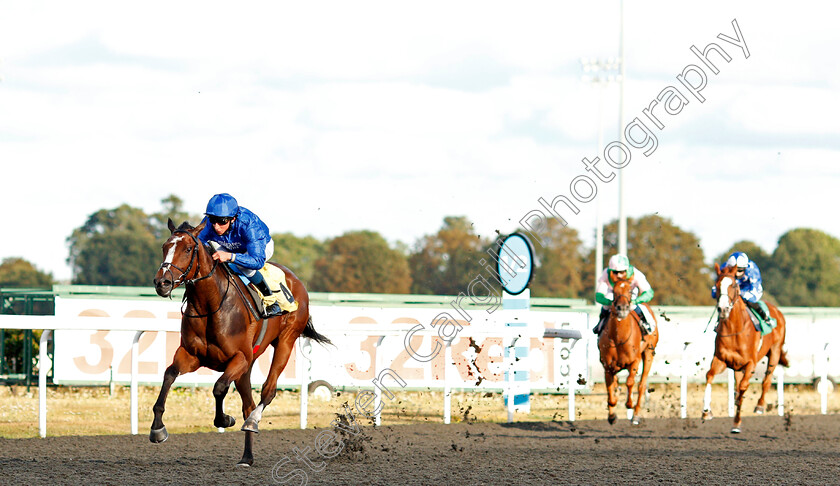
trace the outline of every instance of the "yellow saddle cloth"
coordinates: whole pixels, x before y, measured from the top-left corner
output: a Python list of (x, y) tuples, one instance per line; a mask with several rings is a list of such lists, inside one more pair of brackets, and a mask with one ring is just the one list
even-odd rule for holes
[(278, 267), (267, 262), (260, 271), (272, 292), (272, 296), (263, 296), (263, 302), (266, 307), (276, 302), (283, 311), (292, 312), (298, 309), (298, 301), (291, 302), (293, 299), (292, 294), (286, 283), (285, 273)]

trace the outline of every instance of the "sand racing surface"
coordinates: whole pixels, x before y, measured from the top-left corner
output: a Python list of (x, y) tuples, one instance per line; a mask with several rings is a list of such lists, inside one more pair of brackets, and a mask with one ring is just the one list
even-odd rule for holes
[[(0, 439), (0, 469), (4, 484), (454, 484), (657, 484), (837, 484), (840, 480), (840, 415), (767, 416), (745, 417), (742, 434), (730, 434), (731, 418), (717, 418), (704, 423), (696, 418), (683, 419), (671, 418), (647, 419), (634, 428), (624, 419), (611, 426), (604, 420), (497, 423), (470, 423), (382, 426), (360, 425), (359, 431), (345, 431), (333, 427), (303, 430), (268, 430), (257, 435), (254, 466), (247, 468), (234, 466), (241, 456), (244, 434), (236, 427), (224, 433), (172, 434), (166, 442), (152, 445), (145, 435)], [(308, 464), (294, 453), (307, 450)], [(328, 459), (315, 451), (319, 447), (329, 455), (342, 451)]]

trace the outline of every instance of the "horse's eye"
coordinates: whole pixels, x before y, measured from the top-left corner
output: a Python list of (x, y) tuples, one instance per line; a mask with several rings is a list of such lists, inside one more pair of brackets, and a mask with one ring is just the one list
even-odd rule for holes
[(185, 253), (191, 253), (193, 249), (193, 247), (189, 246), (185, 248)]

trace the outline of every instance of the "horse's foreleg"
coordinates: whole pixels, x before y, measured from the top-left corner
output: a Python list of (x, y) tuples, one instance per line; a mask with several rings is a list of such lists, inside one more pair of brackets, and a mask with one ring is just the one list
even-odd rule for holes
[(214, 385), (213, 392), (216, 402), (216, 410), (214, 420), (214, 426), (226, 428), (235, 425), (235, 418), (224, 413), (223, 407), (224, 399), (229, 389), (230, 383), (240, 378), (249, 368), (248, 360), (242, 352), (237, 352), (234, 356), (228, 363), (226, 369)]
[(640, 361), (636, 360), (638, 361), (633, 362), (628, 369), (628, 376), (625, 383), (627, 390), (627, 398), (625, 403), (625, 407), (629, 410), (628, 411), (634, 407), (632, 398), (633, 394), (633, 389), (635, 385), (636, 381), (636, 374), (638, 373), (638, 369)]
[(605, 370), (605, 383), (607, 391), (608, 409), (608, 421), (610, 424), (614, 424), (616, 420), (615, 406), (616, 406), (618, 400), (617, 395), (617, 389), (618, 383), (614, 372)]
[[(240, 395), (242, 402), (243, 418), (248, 418), (254, 409), (255, 405), (252, 394), (250, 376), (250, 367), (248, 372), (244, 373), (240, 378), (235, 381), (236, 388)], [(238, 465), (243, 466), (251, 466), (254, 461), (253, 454), (254, 432), (246, 431), (245, 438), (245, 443), (243, 455)], [(251, 368), (254, 366), (252, 362)]]
[(242, 430), (254, 432), (258, 432), (258, 426), (263, 411), (270, 403), (276, 395), (276, 384), (279, 377), (286, 365), (294, 348), (295, 339), (281, 335), (277, 339), (274, 343), (275, 351), (268, 375), (261, 391), (261, 399), (259, 403), (250, 414), (243, 425)]
[(165, 441), (168, 437), (168, 433), (162, 420), (162, 416), (165, 410), (165, 404), (168, 393), (178, 375), (194, 371), (199, 368), (199, 361), (196, 357), (189, 354), (183, 347), (179, 347), (176, 351), (173, 359), (173, 363), (166, 369), (158, 398), (153, 407), (154, 418), (151, 426), (150, 437), (150, 442), (159, 443)]
[(706, 375), (706, 383), (704, 395), (704, 406), (701, 419), (706, 420), (713, 418), (711, 410), (712, 386), (712, 382), (715, 376), (723, 371), (726, 367), (725, 363), (716, 357), (713, 357), (709, 370)]
[(738, 381), (738, 389), (736, 393), (735, 406), (735, 417), (734, 417), (732, 433), (740, 433), (740, 428), (742, 423), (741, 414), (743, 399), (749, 386), (749, 381), (754, 372), (755, 366), (755, 362), (752, 361), (747, 364), (742, 373), (736, 373), (736, 377)]

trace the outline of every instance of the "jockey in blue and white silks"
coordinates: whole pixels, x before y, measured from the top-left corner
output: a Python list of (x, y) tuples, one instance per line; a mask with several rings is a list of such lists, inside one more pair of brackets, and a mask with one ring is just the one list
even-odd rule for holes
[(235, 198), (228, 193), (215, 194), (207, 204), (204, 221), (205, 226), (198, 236), (199, 240), (204, 244), (213, 241), (220, 246), (213, 255), (214, 261), (229, 262), (231, 270), (246, 277), (260, 290), (264, 297), (266, 316), (278, 315), (282, 312), (271, 289), (270, 283), (266, 281), (264, 273), (260, 271), (273, 254), (273, 244), (267, 225), (254, 213), (246, 208), (239, 206)]
[[(736, 281), (739, 287), (741, 296), (747, 306), (754, 310), (761, 316), (763, 320), (768, 321), (768, 317), (759, 304), (759, 302), (763, 295), (763, 291), (762, 280), (760, 270), (756, 264), (748, 258), (747, 254), (743, 252), (735, 252), (730, 255), (725, 263), (720, 267), (724, 268), (731, 267), (736, 267)], [(718, 299), (716, 287), (712, 287), (712, 298)]]

